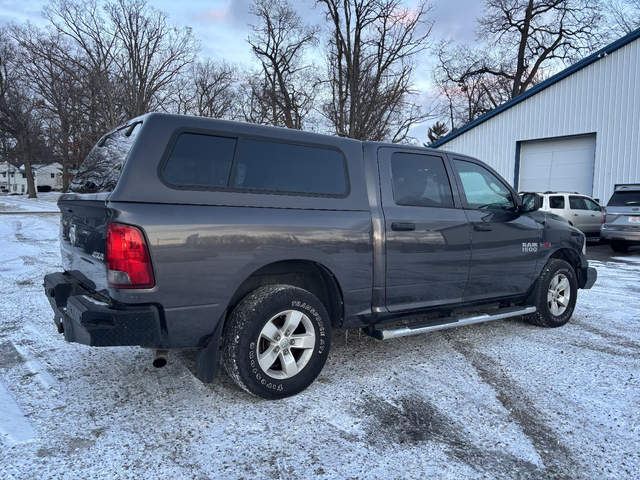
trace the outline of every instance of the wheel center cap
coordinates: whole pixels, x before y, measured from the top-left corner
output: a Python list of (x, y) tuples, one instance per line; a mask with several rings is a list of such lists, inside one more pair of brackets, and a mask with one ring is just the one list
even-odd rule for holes
[(283, 338), (280, 343), (280, 347), (283, 349), (288, 349), (290, 345), (290, 340), (287, 338)]

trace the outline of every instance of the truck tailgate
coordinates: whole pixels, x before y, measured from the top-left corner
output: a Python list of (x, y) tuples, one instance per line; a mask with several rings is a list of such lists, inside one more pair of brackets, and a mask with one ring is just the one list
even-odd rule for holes
[(111, 215), (106, 205), (107, 193), (99, 194), (65, 194), (61, 196), (58, 205), (61, 211), (60, 244), (63, 268), (70, 274), (88, 288), (97, 291), (107, 291), (107, 273), (105, 258), (107, 223)]

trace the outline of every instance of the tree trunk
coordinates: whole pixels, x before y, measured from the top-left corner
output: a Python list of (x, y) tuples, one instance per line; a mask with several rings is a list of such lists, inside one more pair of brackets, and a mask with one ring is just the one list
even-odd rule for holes
[(30, 160), (29, 160), (24, 163), (25, 169), (25, 173), (27, 178), (27, 182), (28, 198), (37, 198), (35, 183), (33, 175), (33, 171), (31, 167)]

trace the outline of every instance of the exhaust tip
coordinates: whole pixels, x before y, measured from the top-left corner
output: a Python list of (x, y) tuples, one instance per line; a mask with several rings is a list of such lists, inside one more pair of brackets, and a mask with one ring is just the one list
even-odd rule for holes
[(155, 368), (161, 368), (167, 365), (167, 359), (165, 358), (155, 358), (152, 363)]
[(168, 350), (157, 350), (155, 353), (154, 360), (153, 358), (152, 365), (156, 368), (161, 368), (166, 366), (167, 364), (167, 360), (169, 352)]

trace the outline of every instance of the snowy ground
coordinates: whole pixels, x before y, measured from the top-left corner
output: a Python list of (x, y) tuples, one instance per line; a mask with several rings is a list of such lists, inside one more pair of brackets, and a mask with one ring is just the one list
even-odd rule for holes
[[(245, 394), (221, 371), (215, 385), (202, 385), (194, 376), (194, 352), (175, 353), (164, 370), (151, 367), (151, 352), (135, 348), (94, 349), (64, 342), (55, 330), (49, 305), (43, 294), (40, 281), (45, 273), (60, 269), (56, 214), (0, 214), (0, 478), (341, 478), (533, 478), (638, 478), (640, 469), (640, 249), (611, 257), (607, 245), (588, 249), (601, 278), (591, 291), (581, 291), (573, 321), (562, 329), (540, 329), (518, 321), (503, 321), (381, 343), (356, 332), (334, 334), (332, 353), (319, 379), (302, 395), (276, 402), (261, 401)], [(25, 204), (26, 200), (0, 196), (0, 208), (9, 213), (14, 202), (25, 209), (40, 211), (47, 199)]]

